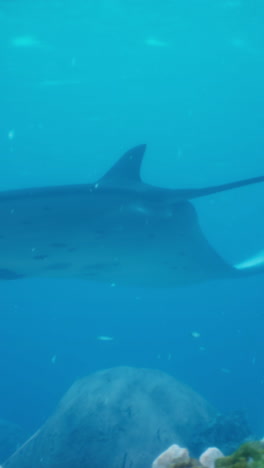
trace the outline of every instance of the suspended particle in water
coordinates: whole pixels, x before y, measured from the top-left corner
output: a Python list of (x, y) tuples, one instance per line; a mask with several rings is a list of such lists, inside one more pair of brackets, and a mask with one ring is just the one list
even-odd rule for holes
[(191, 334), (193, 338), (200, 338), (200, 333), (196, 331), (193, 331)]
[(13, 129), (9, 130), (9, 131), (7, 136), (10, 141), (14, 140), (15, 136), (15, 133), (14, 129)]
[(156, 38), (150, 37), (145, 40), (145, 44), (148, 46), (155, 47), (167, 47), (168, 45), (168, 43), (164, 41), (162, 41)]
[(57, 357), (56, 355), (53, 355), (51, 359), (51, 363), (54, 365), (56, 363)]

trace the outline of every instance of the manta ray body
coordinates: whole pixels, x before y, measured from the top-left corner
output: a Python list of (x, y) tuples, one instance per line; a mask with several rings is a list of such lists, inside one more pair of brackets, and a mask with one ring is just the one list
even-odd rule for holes
[(0, 192), (0, 279), (7, 280), (34, 277), (62, 277), (80, 278), (114, 284), (128, 284), (141, 286), (172, 287), (191, 284), (219, 278), (230, 278), (241, 277), (263, 271), (263, 261), (247, 262), (239, 268), (228, 264), (213, 248), (208, 242), (201, 231), (194, 206), (190, 203), (192, 199), (243, 186), (264, 181), (264, 177), (260, 177), (208, 188), (179, 190), (156, 188), (143, 182), (140, 177), (140, 168), (146, 145), (141, 145), (129, 150), (96, 184), (89, 184), (27, 189)]

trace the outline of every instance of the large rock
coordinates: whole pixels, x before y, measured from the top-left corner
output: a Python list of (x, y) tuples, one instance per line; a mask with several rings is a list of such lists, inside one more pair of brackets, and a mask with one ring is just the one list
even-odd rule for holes
[(189, 446), (193, 436), (194, 428), (207, 424), (216, 414), (215, 410), (199, 395), (190, 388), (159, 370), (138, 369), (126, 367), (119, 367), (98, 372), (76, 382), (64, 396), (55, 412), (39, 431), (4, 464), (5, 468), (148, 468), (156, 456), (172, 444), (176, 443), (184, 447)]
[(20, 426), (11, 422), (1, 419), (0, 420), (0, 463), (4, 461), (8, 457), (27, 439), (28, 435)]

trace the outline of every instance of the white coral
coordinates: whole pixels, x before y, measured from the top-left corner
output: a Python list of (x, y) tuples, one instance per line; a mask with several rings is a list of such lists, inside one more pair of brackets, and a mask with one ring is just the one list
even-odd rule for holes
[(218, 448), (214, 447), (211, 447), (209, 448), (203, 452), (199, 459), (200, 462), (203, 467), (208, 468), (215, 468), (215, 461), (219, 458), (224, 457), (224, 455)]
[(179, 446), (175, 444), (171, 446), (165, 451), (158, 456), (154, 461), (152, 465), (152, 468), (168, 468), (174, 463), (184, 462), (188, 462), (190, 459), (189, 453), (187, 449)]

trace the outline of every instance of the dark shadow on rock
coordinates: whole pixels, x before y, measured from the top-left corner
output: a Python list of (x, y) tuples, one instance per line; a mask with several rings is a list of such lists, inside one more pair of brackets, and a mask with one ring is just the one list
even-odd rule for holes
[(195, 429), (189, 448), (194, 455), (198, 456), (209, 446), (216, 446), (226, 455), (233, 453), (242, 443), (253, 436), (244, 413), (239, 410), (228, 415), (217, 414), (215, 418), (203, 427), (201, 426)]

